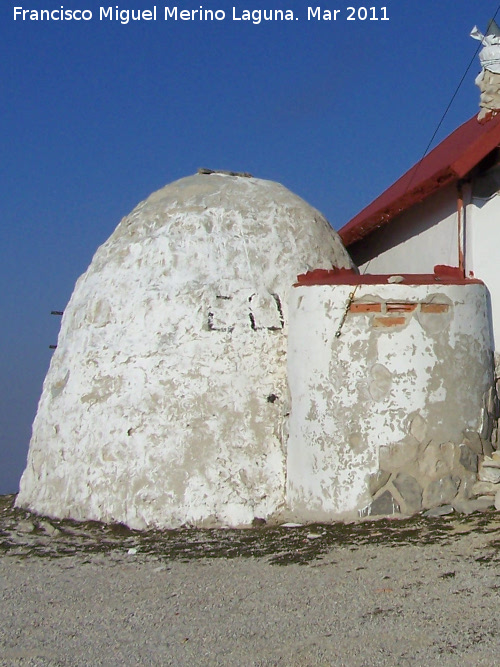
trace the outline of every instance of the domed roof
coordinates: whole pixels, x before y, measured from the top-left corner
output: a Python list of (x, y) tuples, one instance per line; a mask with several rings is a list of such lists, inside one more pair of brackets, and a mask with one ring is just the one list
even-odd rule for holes
[(132, 527), (194, 525), (237, 525), (250, 523), (255, 516), (271, 517), (284, 502), (286, 425), (289, 409), (286, 375), (287, 295), (298, 274), (314, 268), (348, 267), (352, 264), (336, 233), (319, 212), (278, 183), (228, 174), (212, 173), (189, 176), (166, 186), (138, 205), (97, 251), (87, 272), (79, 279), (63, 317), (59, 339), (45, 382), (34, 426), (27, 467), (22, 479), (17, 504), (52, 516), (124, 522)]
[[(351, 267), (351, 262), (340, 240), (322, 214), (279, 183), (250, 177), (231, 176), (216, 172), (189, 176), (167, 185), (153, 194), (124, 219), (96, 257), (98, 261), (113, 261), (112, 254), (118, 254), (121, 262), (123, 252), (146, 238), (157, 239), (161, 236), (168, 238), (169, 253), (165, 260), (169, 267), (181, 279), (193, 279), (214, 282), (225, 278), (257, 281), (271, 290), (279, 278), (276, 267), (281, 266), (287, 273), (286, 280), (294, 282), (296, 277), (296, 265), (309, 269), (322, 267), (327, 256), (327, 266)], [(192, 264), (193, 256), (200, 258), (195, 270)], [(185, 274), (186, 262), (191, 266)]]

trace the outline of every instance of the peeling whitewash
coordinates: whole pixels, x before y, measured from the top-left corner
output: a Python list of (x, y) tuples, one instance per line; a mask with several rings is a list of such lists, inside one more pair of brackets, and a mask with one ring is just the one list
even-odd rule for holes
[[(407, 513), (469, 496), (477, 460), (464, 443), (475, 434), (485, 436), (485, 401), (493, 387), (492, 349), (486, 291), (481, 283), (462, 285), (415, 285), (399, 284), (365, 285), (312, 285), (295, 287), (290, 296), (290, 318), (288, 368), (291, 402), (287, 464), (287, 503), (299, 518), (311, 520), (346, 518), (359, 513), (370, 512), (380, 496), (385, 504), (383, 513), (393, 513), (388, 507), (398, 507)], [(342, 324), (347, 303), (349, 309)], [(348, 299), (354, 289), (354, 300)]]
[[(474, 196), (466, 210), (466, 245), (465, 260), (466, 272), (480, 278), (488, 286), (491, 300), (491, 313), (495, 344), (497, 351), (500, 343), (500, 295), (499, 264), (496, 249), (500, 243), (500, 231), (498, 222), (500, 218), (500, 197), (496, 189), (500, 187), (500, 171), (497, 167), (495, 177), (496, 182), (483, 189), (476, 185), (476, 191), (484, 196)], [(493, 186), (495, 190), (494, 194), (489, 194)], [(490, 173), (490, 177), (494, 175)]]
[[(212, 172), (182, 179), (156, 192), (123, 219), (109, 240), (97, 251), (87, 272), (79, 279), (63, 317), (57, 347), (43, 387), (17, 504), (49, 516), (122, 522), (134, 528), (249, 525), (254, 519), (332, 520), (362, 514), (410, 513), (471, 497), (479, 468), (492, 452), (492, 427), (500, 412), (493, 384), (488, 296), (484, 285), (407, 284), (302, 286), (291, 289), (298, 275), (313, 269), (353, 266), (337, 235), (320, 213), (277, 183)], [(406, 242), (397, 264), (394, 247), (384, 268), (381, 254), (370, 270), (431, 272), (435, 264), (451, 264), (458, 240), (448, 189), (426, 205), (429, 215), (408, 228), (408, 238), (421, 237), (422, 253)], [(476, 211), (491, 207), (483, 221), (467, 212), (466, 238), (470, 241), (483, 224), (482, 252), (465, 254), (469, 271), (482, 264), (482, 254), (488, 251), (487, 235), (496, 233), (489, 221), (498, 199), (478, 200), (483, 190), (474, 190)], [(494, 280), (493, 261), (484, 268)]]
[(459, 246), (462, 246), (465, 275), (476, 277), (485, 283), (489, 291), (491, 315), (495, 350), (500, 339), (500, 282), (498, 278), (498, 258), (494, 250), (500, 243), (500, 227), (498, 223), (500, 216), (500, 165), (495, 163), (492, 167), (474, 176), (471, 183), (464, 183), (461, 188), (464, 206), (462, 213), (463, 238), (459, 245), (458, 199), (457, 183), (450, 185), (401, 214), (372, 234), (363, 243), (351, 248), (353, 259), (363, 273), (379, 274), (398, 273), (433, 273), (435, 265), (460, 266)]
[(349, 267), (353, 265), (334, 231), (320, 213), (278, 183), (218, 173), (187, 177), (156, 192), (123, 219), (107, 242), (98, 249), (87, 272), (78, 281), (63, 317), (57, 347), (44, 383), (17, 505), (51, 516), (123, 522), (131, 527), (197, 525), (247, 525), (256, 517), (267, 518), (284, 508), (286, 428), (289, 405), (286, 371), (288, 294), (297, 275), (314, 268)]

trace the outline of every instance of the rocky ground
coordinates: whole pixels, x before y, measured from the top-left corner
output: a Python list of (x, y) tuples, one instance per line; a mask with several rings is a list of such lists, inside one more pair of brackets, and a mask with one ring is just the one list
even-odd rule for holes
[(51, 520), (13, 509), (13, 496), (0, 497), (0, 665), (289, 665), (294, 666), (325, 665), (493, 665), (499, 663), (500, 641), (499, 593), (500, 589), (500, 514), (491, 509), (468, 514), (344, 524), (277, 527), (262, 525), (249, 530), (192, 530), (136, 532), (121, 526)]

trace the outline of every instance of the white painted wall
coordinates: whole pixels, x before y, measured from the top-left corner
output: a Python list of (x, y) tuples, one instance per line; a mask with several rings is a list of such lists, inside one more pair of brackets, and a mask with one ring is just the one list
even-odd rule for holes
[[(369, 476), (377, 472), (382, 448), (399, 448), (401, 458), (412, 456), (420, 445), (462, 442), (464, 431), (484, 432), (489, 427), (484, 409), (485, 394), (492, 386), (491, 343), (487, 312), (486, 290), (482, 284), (464, 285), (361, 285), (355, 291), (355, 303), (381, 303), (381, 313), (348, 313), (339, 337), (336, 336), (352, 286), (342, 285), (302, 286), (294, 288), (290, 297), (290, 322), (288, 352), (288, 372), (291, 402), (287, 465), (287, 503), (299, 517), (311, 520), (328, 520), (348, 517), (366, 507), (370, 499), (368, 486)], [(417, 303), (415, 310), (402, 315), (405, 324), (390, 325), (386, 319), (400, 314), (386, 311), (391, 302)], [(427, 312), (422, 303), (446, 305), (441, 313)]]
[(495, 194), (487, 199), (473, 198), (466, 211), (466, 245), (465, 262), (467, 275), (472, 275), (484, 281), (489, 290), (491, 302), (491, 312), (495, 349), (500, 346), (500, 194)]
[[(442, 264), (456, 267), (459, 263), (458, 256), (457, 193), (456, 185), (452, 185), (399, 216), (392, 222), (367, 240), (365, 254), (374, 258), (360, 263), (360, 271), (372, 274), (401, 273), (432, 273), (435, 265)], [(499, 256), (497, 250), (500, 246), (500, 195), (496, 193), (488, 198), (471, 197), (469, 188), (464, 188), (464, 219), (463, 224), (465, 229), (464, 254), (466, 275), (482, 279), (489, 291), (491, 303), (491, 324), (493, 329), (494, 345), (496, 350), (500, 343), (500, 293)]]
[[(368, 257), (361, 259), (360, 271), (375, 274), (398, 273), (433, 273), (434, 266), (440, 264), (458, 267), (457, 196), (455, 186), (449, 186), (399, 216), (392, 222), (371, 235), (367, 240), (365, 253)], [(357, 261), (355, 253), (352, 258)]]

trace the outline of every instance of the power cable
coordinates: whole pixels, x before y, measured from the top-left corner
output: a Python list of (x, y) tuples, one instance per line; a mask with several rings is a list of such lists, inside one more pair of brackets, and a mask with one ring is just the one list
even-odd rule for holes
[[(459, 91), (472, 65), (475, 60), (482, 45), (481, 41), (474, 53), (474, 54), (469, 63), (444, 112), (422, 156), (417, 164), (406, 189), (408, 191), (417, 173), (421, 163), (427, 154), (441, 126)], [(500, 4), (499, 4), (492, 19), (489, 21), (487, 31), (488, 32), (491, 25), (495, 20), (500, 10)]]

